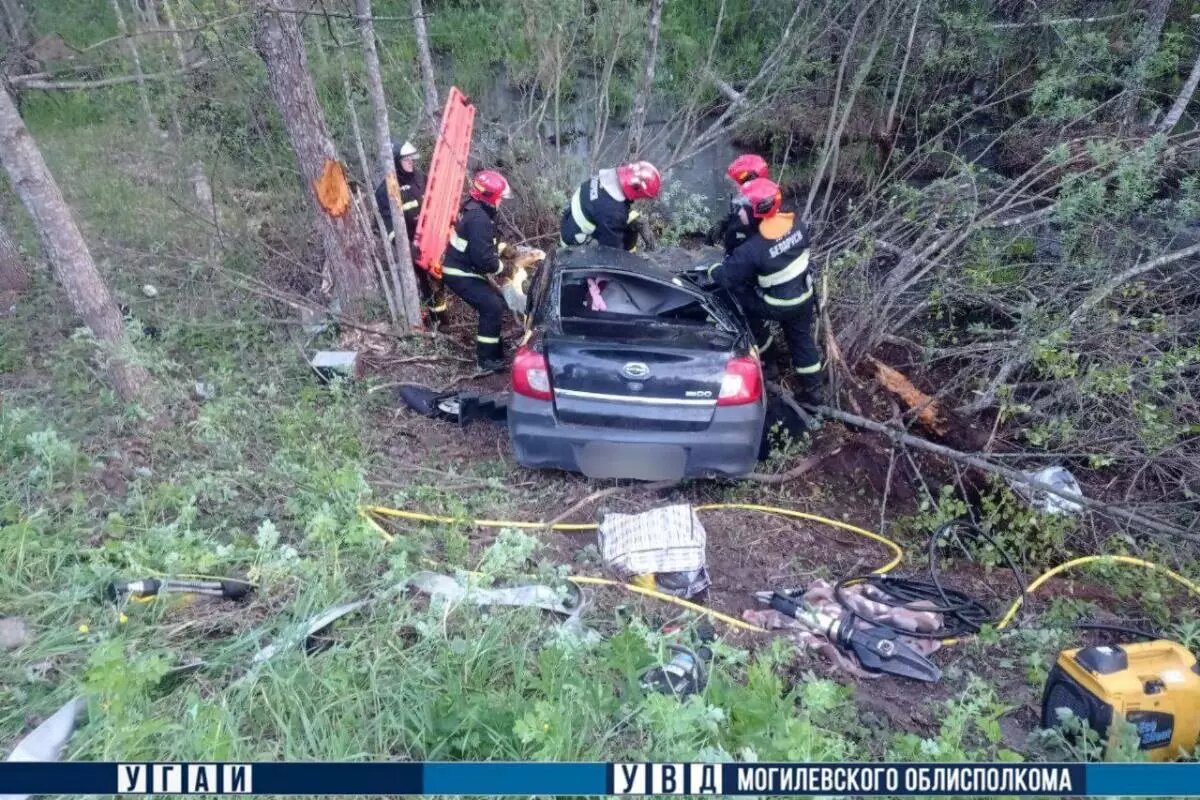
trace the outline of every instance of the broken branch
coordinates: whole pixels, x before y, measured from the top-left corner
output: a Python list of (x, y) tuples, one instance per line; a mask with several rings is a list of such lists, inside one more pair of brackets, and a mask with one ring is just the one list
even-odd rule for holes
[(1153, 533), (1175, 537), (1200, 544), (1200, 535), (1192, 534), (1179, 527), (1125, 508), (1068, 492), (1038, 480), (1020, 471), (994, 463), (977, 455), (956, 450), (912, 435), (898, 428), (823, 405), (819, 411), (824, 415), (848, 424), (884, 435), (908, 447), (925, 451), (1061, 498), (1104, 514), (1119, 518)]
[(32, 89), (41, 90), (88, 90), (153, 80), (164, 80), (185, 74), (208, 64), (210, 59), (203, 59), (178, 69), (141, 75), (131, 75), (87, 81), (49, 81), (33, 75), (18, 75), (9, 79), (10, 86), (18, 90)]

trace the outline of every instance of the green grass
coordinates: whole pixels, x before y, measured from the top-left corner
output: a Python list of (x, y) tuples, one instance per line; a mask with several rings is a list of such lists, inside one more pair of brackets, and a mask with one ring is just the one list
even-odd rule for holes
[[(624, 599), (594, 603), (583, 619), (602, 638), (587, 642), (542, 612), (449, 607), (395, 590), (416, 569), (483, 570), (491, 579), (559, 581), (566, 568), (528, 536), (502, 534), (483, 552), (463, 526), (402, 525), (389, 545), (355, 511), (365, 499), (465, 516), (524, 514), (535, 500), (509, 488), (508, 466), (497, 457), (473, 461), (461, 471), (482, 484), (469, 492), (446, 488), (426, 473), (387, 474), (400, 486), (370, 487), (388, 465), (376, 447), (386, 394), (361, 386), (320, 386), (298, 356), (293, 326), (272, 321), (291, 313), (247, 291), (234, 273), (270, 280), (279, 262), (256, 237), (264, 229), (301, 261), (309, 229), (292, 158), (269, 111), (256, 107), (263, 86), (251, 52), (243, 72), (221, 78), (204, 108), (192, 109), (201, 130), (188, 147), (205, 155), (228, 218), (223, 251), (210, 263), (208, 229), (196, 223), (172, 148), (148, 138), (130, 91), (31, 98), (25, 113), (116, 297), (130, 308), (138, 353), (165, 389), (174, 424), (154, 430), (112, 395), (90, 343), (44, 269), (0, 331), (0, 609), (29, 623), (31, 641), (0, 659), (0, 749), (79, 691), (88, 695), (90, 713), (67, 751), (71, 759), (231, 760), (320, 759), (850, 760), (864, 758), (983, 760), (1013, 757), (996, 732), (1010, 700), (955, 666), (948, 700), (929, 713), (936, 731), (901, 732), (856, 706), (856, 689), (796, 669), (790, 644), (780, 641), (751, 650), (718, 640), (711, 684), (703, 696), (682, 701), (644, 692), (638, 675), (667, 658), (667, 644), (690, 636), (652, 631), (653, 611)], [(498, 69), (528, 79), (539, 55), (535, 31), (496, 43), (496, 24), (479, 3), (439, 3), (430, 24), (435, 46), (454, 63), (451, 79), (470, 89), (486, 89)], [(248, 577), (260, 586), (255, 599), (234, 609), (175, 600), (115, 607), (101, 597), (109, 580), (184, 574)], [(381, 598), (370, 609), (337, 623), (335, 647), (311, 657), (292, 647), (255, 671), (253, 654), (327, 607), (371, 594)], [(1005, 653), (1023, 691), (1033, 691), (1062, 640), (1034, 632), (1018, 632), (971, 644), (969, 664)], [(679, 4), (666, 5), (664, 82), (681, 81), (704, 54), (708, 31)], [(779, 21), (750, 18), (743, 4), (730, 4), (729, 30), (744, 33), (721, 67), (743, 75), (761, 60), (758, 31)], [(336, 59), (315, 67), (332, 128), (343, 145), (346, 124)], [(72, 0), (61, 22), (80, 43), (112, 34), (85, 19), (106, 14), (105, 2)], [(382, 30), (384, 68), (393, 84), (411, 69), (407, 25)], [(703, 490), (725, 500), (772, 502), (780, 490), (726, 486)], [(393, 91), (398, 130), (414, 124), (417, 99)], [(196, 380), (214, 384), (217, 395), (201, 404), (189, 398)], [(1125, 597), (1138, 585), (1126, 574), (1106, 575)], [(171, 676), (172, 667), (200, 659), (206, 666), (186, 676)], [(407, 2), (380, 3), (379, 14), (407, 15)], [(34, 246), (24, 215), (14, 215), (20, 241)], [(778, 441), (780, 454), (805, 452), (810, 443)], [(1194, 621), (1178, 620), (1179, 636), (1196, 636)], [(136, 336), (142, 323), (158, 327), (158, 338)], [(502, 7), (512, 26), (522, 3)], [(804, 490), (827, 500), (828, 489), (815, 483)], [(140, 291), (147, 282), (160, 290), (154, 299)]]

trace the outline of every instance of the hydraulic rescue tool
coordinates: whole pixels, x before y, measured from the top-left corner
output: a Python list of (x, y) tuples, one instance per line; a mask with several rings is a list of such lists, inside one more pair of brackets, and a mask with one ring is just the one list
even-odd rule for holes
[(837, 615), (819, 610), (809, 605), (798, 595), (790, 595), (775, 591), (755, 592), (756, 599), (773, 609), (800, 622), (814, 633), (824, 636), (845, 652), (854, 655), (864, 669), (927, 682), (937, 682), (941, 677), (941, 670), (926, 657), (898, 639), (898, 632), (888, 627), (869, 624), (859, 627), (859, 617), (852, 613)]
[(116, 601), (125, 596), (141, 601), (149, 600), (159, 595), (171, 593), (180, 594), (197, 594), (239, 600), (251, 593), (254, 589), (253, 584), (231, 579), (208, 580), (144, 579), (135, 581), (121, 582), (112, 582), (107, 587), (107, 595), (111, 600)]
[(1152, 761), (1167, 761), (1193, 752), (1200, 740), (1200, 667), (1195, 656), (1179, 643), (1157, 640), (1139, 643), (1091, 647), (1062, 651), (1048, 677), (1042, 704), (1042, 727), (1047, 728), (1061, 724), (1059, 709), (1067, 709), (1076, 717), (1085, 721), (1110, 745), (1116, 732), (1110, 723), (1119, 714), (1136, 728), (1140, 748)]

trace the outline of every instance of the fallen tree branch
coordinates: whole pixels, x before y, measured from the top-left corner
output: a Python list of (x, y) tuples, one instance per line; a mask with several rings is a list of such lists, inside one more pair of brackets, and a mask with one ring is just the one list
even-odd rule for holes
[(10, 78), (9, 83), (16, 90), (84, 90), (95, 89), (153, 80), (163, 80), (179, 76), (199, 68), (209, 63), (209, 59), (202, 59), (183, 68), (150, 74), (131, 75), (87, 81), (51, 81), (30, 75), (18, 75)]
[(747, 475), (745, 479), (768, 485), (777, 485), (786, 483), (799, 477), (819, 466), (826, 456), (822, 455), (814, 455), (804, 459), (794, 467), (782, 473), (775, 474), (754, 472)]
[(1200, 83), (1200, 53), (1198, 53), (1188, 78), (1180, 90), (1170, 109), (1156, 129), (1157, 134), (1170, 134), (1181, 119), (1187, 108)]
[(899, 428), (823, 405), (819, 410), (823, 415), (853, 426), (881, 434), (908, 447), (925, 451), (1035, 489), (1078, 504), (1100, 513), (1119, 518), (1148, 532), (1170, 536), (1200, 544), (1200, 535), (1192, 534), (1179, 527), (1125, 508), (1071, 493), (1035, 479), (1020, 471), (994, 463), (975, 454), (967, 453), (914, 436)]
[(78, 48), (78, 52), (84, 53), (97, 49), (114, 42), (145, 36), (165, 36), (173, 33), (183, 33), (204, 31), (226, 22), (248, 16), (254, 12), (251, 11), (242, 11), (196, 25), (172, 29), (168, 28), (144, 29), (126, 32), (119, 35), (106, 38), (85, 46)]
[(1028, 22), (994, 23), (988, 26), (994, 30), (1011, 29), (1022, 29), (1034, 27), (1048, 27), (1060, 25), (1071, 25), (1090, 24), (1118, 19), (1127, 16), (1132, 12), (1122, 12), (1101, 16), (1064, 18), (1032, 21)]
[(744, 95), (736, 90), (733, 86), (719, 76), (710, 68), (706, 68), (705, 72), (706, 76), (716, 89), (732, 103), (735, 105), (747, 104), (747, 101)]
[(1073, 324), (1094, 307), (1103, 301), (1117, 289), (1130, 280), (1149, 271), (1200, 253), (1200, 243), (1164, 254), (1136, 265), (1118, 274), (1088, 295), (1074, 311), (1070, 314), (1068, 324)]
[(567, 519), (584, 507), (599, 500), (628, 491), (657, 491), (667, 489), (677, 485), (680, 481), (674, 480), (666, 480), (656, 482), (615, 486), (593, 492), (578, 501), (551, 520), (545, 526), (548, 530)]

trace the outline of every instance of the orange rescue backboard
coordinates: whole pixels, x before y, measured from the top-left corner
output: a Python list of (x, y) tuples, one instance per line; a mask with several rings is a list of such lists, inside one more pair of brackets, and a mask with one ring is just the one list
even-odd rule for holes
[(419, 267), (440, 277), (442, 259), (460, 204), (466, 173), (475, 113), (475, 108), (457, 87), (451, 87), (447, 97), (439, 133), (430, 163), (426, 188), (415, 235), (416, 262)]

